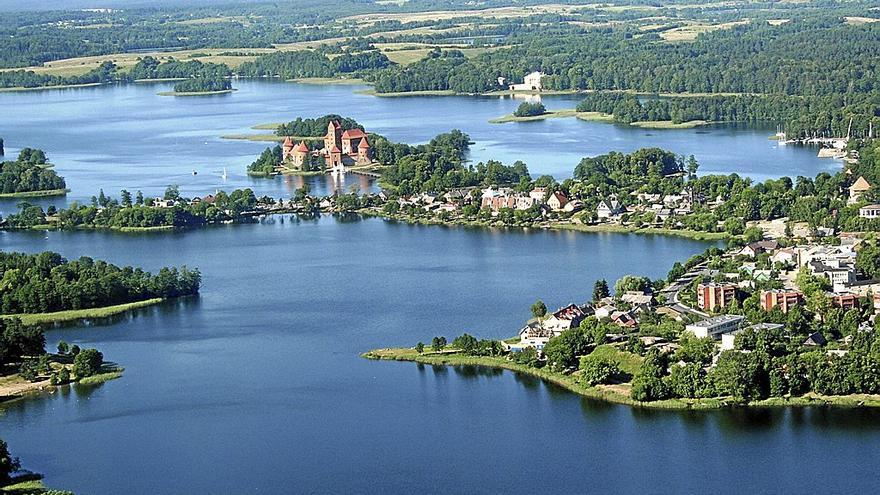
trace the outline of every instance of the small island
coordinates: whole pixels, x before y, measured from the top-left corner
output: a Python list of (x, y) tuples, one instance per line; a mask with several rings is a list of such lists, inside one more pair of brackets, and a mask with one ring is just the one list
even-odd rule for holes
[(209, 95), (226, 94), (235, 91), (231, 84), (230, 80), (224, 77), (196, 77), (177, 82), (174, 86), (173, 91), (157, 93), (162, 96), (194, 96)]
[(60, 176), (54, 171), (45, 154), (42, 150), (29, 148), (25, 148), (20, 151), (18, 158), (14, 161), (0, 162), (0, 198), (22, 198), (56, 196), (64, 195), (68, 192), (64, 178)]

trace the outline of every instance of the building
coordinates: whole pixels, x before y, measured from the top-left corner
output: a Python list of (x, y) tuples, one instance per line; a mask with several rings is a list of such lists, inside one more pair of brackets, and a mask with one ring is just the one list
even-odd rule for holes
[(804, 295), (801, 291), (779, 289), (781, 290), (766, 290), (761, 292), (761, 306), (765, 311), (769, 311), (775, 307), (779, 307), (783, 313), (787, 313), (793, 306), (804, 303)]
[(778, 248), (778, 241), (769, 240), (767, 241), (760, 241), (751, 243), (747, 245), (741, 250), (739, 254), (752, 258), (765, 252), (772, 251)]
[(520, 342), (511, 346), (511, 351), (518, 352), (527, 347), (533, 347), (540, 352), (553, 335), (551, 331), (543, 327), (540, 321), (536, 320), (532, 320), (525, 325), (519, 332)]
[(525, 75), (523, 84), (514, 84), (509, 86), (509, 89), (515, 91), (543, 91), (542, 79), (545, 75), (544, 73), (537, 71)]
[(563, 193), (556, 191), (551, 194), (547, 201), (547, 205), (553, 210), (557, 211), (562, 210), (569, 201), (567, 197)]
[(871, 219), (880, 218), (880, 204), (871, 204), (859, 208), (859, 217), (864, 218)]
[(735, 284), (725, 283), (716, 283), (715, 282), (698, 284), (697, 289), (697, 296), (698, 306), (705, 311), (710, 311), (719, 308), (723, 308), (727, 306), (735, 300), (737, 287)]
[(849, 188), (849, 197), (847, 203), (850, 204), (854, 204), (858, 202), (863, 194), (871, 189), (871, 186), (863, 176), (860, 176)]
[(290, 136), (286, 137), (282, 145), (282, 160), (292, 168), (302, 168), (311, 155), (323, 157), (327, 168), (337, 170), (343, 169), (347, 166), (368, 165), (372, 163), (372, 150), (367, 139), (367, 134), (360, 128), (343, 130), (339, 121), (330, 121), (328, 125), (326, 134), (323, 138), (323, 149), (311, 151), (304, 141), (295, 146)]
[(744, 316), (736, 315), (721, 315), (687, 325), (684, 330), (699, 338), (704, 338), (711, 337), (717, 339), (723, 334), (739, 329), (745, 320)]
[(615, 217), (624, 213), (628, 210), (619, 202), (616, 195), (612, 195), (600, 202), (597, 208), (597, 218), (604, 219)]
[(859, 303), (862, 296), (854, 293), (830, 293), (830, 299), (834, 307), (846, 310), (859, 307)]
[(578, 327), (583, 320), (587, 317), (589, 312), (582, 308), (574, 304), (569, 305), (559, 309), (542, 322), (544, 328), (550, 331), (554, 336), (560, 334), (567, 329)]

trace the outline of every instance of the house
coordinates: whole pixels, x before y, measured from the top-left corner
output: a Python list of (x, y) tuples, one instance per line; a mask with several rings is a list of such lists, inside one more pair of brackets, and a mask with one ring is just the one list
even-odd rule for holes
[(635, 328), (638, 324), (635, 317), (630, 312), (620, 311), (614, 311), (610, 316), (612, 322), (621, 327), (626, 328)]
[(859, 217), (863, 218), (870, 219), (880, 218), (880, 204), (871, 204), (859, 208)]
[(547, 188), (543, 187), (536, 187), (529, 192), (529, 197), (533, 199), (537, 203), (543, 203), (544, 199), (547, 194)]
[(543, 321), (543, 327), (550, 331), (553, 335), (557, 335), (568, 329), (578, 327), (583, 320), (589, 315), (587, 310), (574, 304), (569, 305), (559, 309)]
[(729, 283), (719, 283), (712, 282), (708, 283), (700, 283), (697, 287), (697, 295), (698, 305), (702, 310), (710, 311), (716, 308), (724, 308), (734, 301), (736, 295), (737, 285)]
[(646, 305), (650, 306), (654, 304), (654, 299), (653, 295), (649, 294), (645, 294), (641, 292), (637, 291), (628, 291), (622, 297), (621, 295), (621, 300), (630, 304), (633, 306)]
[(671, 307), (667, 306), (663, 306), (656, 309), (657, 314), (662, 316), (666, 316), (676, 321), (682, 321), (684, 318), (684, 314), (681, 312)]
[(825, 277), (830, 281), (835, 291), (842, 291), (847, 286), (855, 282), (855, 268), (854, 263), (843, 262), (834, 259), (823, 261), (815, 260), (810, 262), (808, 266), (813, 275)]
[(574, 213), (583, 209), (584, 206), (583, 203), (577, 200), (573, 200), (566, 203), (562, 209), (565, 213)]
[(871, 189), (871, 186), (863, 176), (860, 176), (849, 188), (849, 196), (847, 204), (851, 205), (857, 203), (860, 199), (863, 194)]
[(542, 78), (547, 74), (537, 71), (525, 75), (523, 84), (513, 84), (509, 86), (509, 90), (516, 91), (542, 91), (543, 88), (542, 83)]
[(760, 241), (751, 243), (745, 246), (738, 254), (753, 258), (762, 253), (774, 250), (778, 248), (778, 241), (769, 240), (767, 241)]
[(536, 320), (531, 320), (519, 331), (520, 342), (511, 346), (511, 351), (518, 352), (527, 347), (533, 347), (540, 352), (553, 335), (551, 331), (543, 327), (540, 321)]
[(761, 292), (761, 306), (765, 311), (769, 311), (775, 307), (779, 307), (783, 313), (787, 313), (793, 306), (804, 303), (804, 295), (801, 291), (779, 289), (781, 290), (766, 290)]
[(795, 265), (797, 262), (797, 252), (792, 248), (784, 248), (780, 249), (773, 254), (770, 259), (773, 264), (777, 263), (788, 266)]
[(606, 199), (601, 201), (600, 202), (597, 208), (597, 217), (601, 219), (613, 218), (626, 212), (626, 208), (620, 203), (615, 194)]
[(815, 332), (807, 337), (801, 345), (814, 347), (817, 346), (823, 346), (827, 344), (827, 340), (821, 332)]
[(705, 338), (710, 337), (719, 339), (722, 334), (731, 332), (739, 328), (745, 320), (744, 316), (736, 315), (721, 315), (687, 325), (684, 330), (691, 333), (698, 338)]
[(569, 201), (567, 197), (561, 192), (555, 190), (550, 196), (547, 201), (547, 205), (554, 211), (558, 211), (562, 210)]

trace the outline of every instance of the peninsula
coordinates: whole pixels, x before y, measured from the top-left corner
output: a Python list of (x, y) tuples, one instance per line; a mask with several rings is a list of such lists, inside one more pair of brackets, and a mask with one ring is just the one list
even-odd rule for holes
[(53, 169), (42, 149), (23, 148), (15, 161), (8, 161), (0, 162), (0, 198), (18, 198), (41, 197), (65, 195), (68, 191), (64, 178), (59, 176)]

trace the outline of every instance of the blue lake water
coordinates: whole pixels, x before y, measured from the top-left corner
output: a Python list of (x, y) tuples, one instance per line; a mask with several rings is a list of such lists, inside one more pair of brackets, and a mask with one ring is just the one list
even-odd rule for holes
[[(436, 135), (458, 127), (474, 139), (470, 159), (474, 162), (494, 159), (509, 163), (522, 159), (534, 175), (549, 174), (561, 179), (569, 177), (581, 158), (614, 151), (631, 151), (643, 147), (661, 147), (683, 155), (693, 155), (701, 162), (701, 173), (739, 173), (759, 180), (782, 176), (815, 176), (819, 171), (839, 169), (840, 162), (817, 158), (815, 149), (779, 145), (767, 138), (773, 131), (725, 125), (683, 130), (650, 130), (567, 118), (521, 123), (490, 124), (488, 120), (513, 112), (521, 100), (505, 97), (378, 97), (356, 93), (362, 86), (292, 84), (283, 82), (236, 80), (234, 94), (178, 98), (156, 95), (170, 88), (170, 83), (128, 85), (0, 94), (4, 117), (0, 122), (0, 137), (4, 137), (9, 157), (25, 146), (44, 148), (72, 191), (65, 200), (40, 200), (35, 203), (63, 205), (68, 201), (87, 201), (101, 189), (115, 197), (122, 188), (159, 196), (169, 184), (179, 185), (184, 196), (204, 195), (220, 189), (251, 187), (260, 195), (288, 196), (307, 180), (315, 193), (328, 194), (336, 190), (371, 189), (371, 180), (353, 175), (343, 179), (286, 177), (269, 180), (246, 177), (246, 168), (269, 143), (220, 139), (225, 135), (266, 132), (249, 129), (252, 125), (334, 113), (354, 118), (371, 130), (399, 142), (424, 143)], [(549, 109), (572, 108), (578, 103), (578, 96), (546, 96), (542, 100)], [(0, 213), (13, 212), (19, 200), (0, 200)], [(228, 179), (221, 177), (225, 167)]]
[[(658, 236), (408, 226), (376, 219), (346, 222), (327, 217), (305, 223), (277, 216), (260, 223), (145, 235), (86, 232), (0, 232), (0, 250), (35, 252), (55, 250), (70, 258), (86, 255), (150, 269), (183, 264), (203, 270), (202, 296), (149, 308), (108, 321), (47, 330), (49, 348), (61, 340), (101, 349), (108, 358), (127, 367), (124, 377), (93, 388), (80, 387), (14, 403), (0, 415), (0, 434), (29, 469), (46, 473), (48, 485), (92, 494), (277, 493), (559, 493), (802, 492), (879, 491), (880, 483), (869, 465), (880, 445), (880, 411), (816, 409), (743, 410), (690, 413), (640, 410), (583, 399), (535, 379), (506, 372), (363, 360), (358, 354), (375, 347), (415, 344), (440, 334), (451, 338), (465, 331), (482, 337), (505, 338), (516, 332), (539, 296), (551, 307), (588, 299), (596, 278), (613, 280), (629, 272), (663, 277), (672, 263), (704, 250), (710, 243)], [(751, 176), (810, 175), (839, 165), (816, 159), (812, 150), (776, 147), (763, 130), (646, 131), (564, 118), (526, 124), (489, 125), (487, 119), (511, 112), (518, 102), (499, 98), (379, 98), (355, 94), (348, 88), (237, 81), (238, 93), (218, 97), (173, 99), (155, 96), (162, 84), (0, 95), (5, 111), (0, 130), (11, 152), (24, 144), (44, 148), (73, 188), (69, 201), (124, 188), (158, 195), (170, 182), (180, 185), (185, 196), (248, 185), (260, 194), (287, 195), (297, 186), (295, 179), (252, 180), (243, 169), (266, 144), (218, 139), (219, 135), (246, 132), (250, 125), (332, 112), (355, 117), (371, 130), (401, 141), (420, 142), (456, 126), (474, 137), (473, 159), (524, 159), (533, 172), (566, 176), (582, 156), (656, 145), (701, 158), (703, 171), (737, 172)], [(343, 185), (316, 178), (315, 189), (370, 185), (350, 176)], [(550, 109), (574, 106), (567, 98), (544, 98)], [(230, 175), (225, 183), (218, 176), (224, 166)]]

